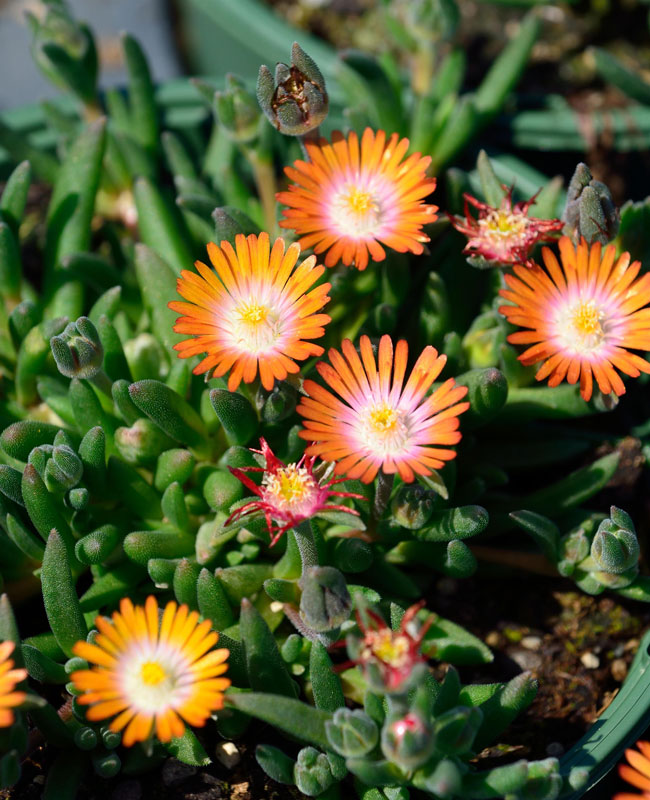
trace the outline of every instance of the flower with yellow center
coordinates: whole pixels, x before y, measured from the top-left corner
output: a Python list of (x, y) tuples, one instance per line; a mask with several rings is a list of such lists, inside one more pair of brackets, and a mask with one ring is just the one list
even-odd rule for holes
[(75, 671), (71, 677), (76, 689), (82, 691), (77, 702), (88, 706), (87, 717), (90, 722), (112, 718), (109, 728), (116, 732), (124, 730), (123, 745), (128, 746), (156, 735), (162, 743), (183, 735), (185, 725), (202, 726), (214, 711), (223, 707), (223, 693), (231, 683), (223, 675), (227, 669), (228, 649), (212, 649), (219, 639), (209, 619), (199, 623), (199, 614), (173, 602), (168, 603), (160, 616), (156, 598), (149, 595), (144, 606), (134, 606), (127, 597), (120, 602), (120, 612), (114, 612), (110, 621), (102, 616), (96, 618), (96, 625), (99, 632), (92, 643), (82, 641), (75, 643), (73, 653), (91, 663), (91, 669)]
[(14, 669), (14, 661), (10, 657), (15, 648), (14, 642), (8, 640), (0, 643), (0, 728), (9, 727), (14, 723), (14, 708), (22, 704), (26, 696), (24, 691), (15, 691), (15, 686), (27, 678), (27, 671), (23, 669)]
[(373, 691), (378, 691), (390, 694), (402, 694), (409, 690), (422, 675), (426, 659), (421, 650), (422, 641), (435, 616), (430, 614), (422, 625), (415, 617), (424, 605), (424, 600), (407, 609), (397, 630), (391, 629), (377, 612), (363, 607), (356, 614), (360, 635), (352, 634), (347, 637), (346, 642), (351, 660), (336, 669), (344, 669), (351, 665), (359, 665), (363, 670)]
[(625, 757), (628, 763), (619, 765), (618, 770), (620, 777), (632, 786), (641, 790), (641, 794), (628, 792), (617, 793), (611, 800), (641, 800), (650, 798), (650, 742), (641, 740), (636, 743), (637, 750), (630, 748), (625, 750)]
[(199, 274), (184, 270), (177, 282), (177, 291), (188, 302), (172, 301), (168, 307), (182, 314), (173, 328), (176, 332), (193, 336), (174, 345), (181, 359), (206, 354), (194, 370), (195, 374), (210, 372), (219, 377), (229, 372), (228, 389), (233, 392), (243, 380), (250, 384), (259, 373), (263, 387), (270, 391), (275, 381), (285, 379), (289, 373), (299, 373), (297, 362), (322, 353), (323, 348), (307, 340), (321, 337), (330, 317), (319, 312), (328, 301), (329, 282), (314, 286), (325, 270), (323, 266), (316, 266), (316, 256), (311, 256), (296, 266), (301, 248), (296, 242), (286, 249), (282, 238), (278, 238), (271, 249), (268, 233), (258, 235), (237, 235), (234, 249), (226, 240), (219, 246), (210, 242), (207, 247), (214, 270), (200, 262), (195, 262)]
[(287, 191), (278, 193), (277, 199), (287, 206), (280, 226), (296, 230), (303, 248), (313, 247), (316, 254), (325, 253), (325, 266), (332, 267), (339, 263), (362, 270), (367, 267), (369, 260), (380, 261), (386, 257), (383, 245), (399, 252), (423, 253), (423, 243), (430, 241), (421, 227), (436, 220), (436, 206), (426, 204), (422, 201), (435, 190), (436, 180), (425, 175), (431, 159), (416, 153), (406, 158), (409, 141), (394, 134), (387, 140), (385, 131), (374, 132), (367, 127), (360, 140), (354, 131), (346, 138), (339, 132), (334, 133), (331, 144), (324, 139), (305, 143), (309, 161), (299, 160), (284, 170), (292, 182)]
[[(504, 186), (504, 197), (499, 208), (492, 207), (468, 194), (464, 194), (465, 206), (465, 218), (448, 215), (453, 226), (467, 237), (468, 241), (463, 252), (473, 258), (477, 258), (490, 265), (530, 264), (530, 252), (535, 243), (553, 240), (558, 232), (562, 230), (564, 223), (557, 219), (547, 220), (527, 216), (529, 209), (535, 202), (535, 197), (525, 202), (512, 203), (512, 190)], [(468, 209), (470, 205), (478, 209), (478, 218), (473, 217)]]
[(602, 249), (600, 242), (589, 245), (583, 240), (576, 247), (567, 236), (559, 241), (561, 262), (548, 248), (542, 249), (545, 269), (535, 263), (532, 267), (515, 266), (513, 275), (505, 275), (508, 288), (499, 293), (510, 303), (498, 309), (510, 322), (528, 330), (517, 331), (507, 338), (511, 343), (529, 345), (519, 358), (526, 366), (543, 362), (536, 375), (538, 381), (548, 378), (549, 386), (556, 386), (566, 379), (571, 385), (580, 382), (581, 396), (588, 401), (592, 395), (594, 378), (602, 394), (615, 393), (620, 396), (625, 392), (625, 386), (617, 370), (636, 378), (642, 372), (650, 372), (650, 363), (629, 349), (650, 351), (650, 273), (638, 277), (641, 262), (631, 262), (628, 252), (616, 258), (614, 244)]
[[(274, 455), (264, 438), (260, 440), (260, 450), (251, 450), (264, 458), (264, 467), (228, 468), (259, 499), (247, 501), (233, 512), (224, 524), (228, 525), (243, 516), (261, 514), (265, 516), (272, 546), (289, 529), (322, 512), (341, 511), (356, 515), (357, 511), (346, 506), (327, 503), (330, 496), (360, 498), (358, 494), (334, 491), (330, 488), (342, 479), (320, 483), (314, 474), (315, 457), (303, 457), (299, 462), (286, 465)], [(263, 473), (261, 485), (257, 485), (245, 474), (249, 471)]]
[(350, 340), (343, 340), (341, 353), (333, 349), (329, 351), (330, 365), (319, 361), (316, 367), (320, 375), (337, 396), (310, 379), (303, 384), (306, 394), (297, 409), (303, 418), (305, 429), (298, 434), (311, 443), (306, 454), (337, 462), (336, 471), (369, 484), (381, 468), (386, 475), (398, 472), (404, 482), (413, 482), (416, 474), (427, 475), (457, 455), (449, 446), (459, 443), (461, 437), (458, 418), (470, 405), (459, 401), (467, 394), (467, 388), (449, 379), (427, 397), (427, 392), (442, 370), (446, 361), (433, 347), (425, 347), (405, 383), (408, 354), (407, 341), (399, 341), (394, 350), (391, 338), (386, 335), (381, 338), (376, 359), (369, 337), (361, 336), (359, 355)]

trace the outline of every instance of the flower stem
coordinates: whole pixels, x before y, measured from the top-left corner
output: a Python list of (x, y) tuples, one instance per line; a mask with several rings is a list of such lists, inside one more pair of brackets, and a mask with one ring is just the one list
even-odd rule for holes
[(319, 127), (317, 126), (309, 131), (303, 135), (297, 137), (306, 160), (309, 161), (310, 159), (308, 152), (306, 148), (306, 142), (318, 142), (320, 136)]
[(296, 542), (300, 553), (302, 565), (302, 577), (304, 577), (308, 569), (315, 566), (319, 566), (318, 552), (310, 521), (306, 520), (293, 527)]
[(390, 497), (394, 481), (394, 474), (385, 474), (381, 469), (378, 474), (377, 485), (372, 512), (372, 519), (379, 520), (382, 516), (388, 504)]
[(112, 397), (112, 387), (113, 383), (102, 368), (91, 380), (93, 384), (101, 391), (109, 397)]

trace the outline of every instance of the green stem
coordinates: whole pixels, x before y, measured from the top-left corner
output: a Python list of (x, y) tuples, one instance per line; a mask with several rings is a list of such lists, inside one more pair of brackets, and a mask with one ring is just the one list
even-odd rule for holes
[(393, 486), (394, 480), (394, 474), (385, 474), (381, 469), (378, 475), (377, 484), (372, 513), (373, 520), (380, 520), (388, 504)]
[(305, 520), (294, 527), (295, 539), (300, 553), (302, 565), (302, 576), (304, 577), (308, 569), (315, 566), (319, 566), (319, 561), (317, 548), (310, 521)]
[(113, 383), (102, 368), (92, 379), (92, 382), (96, 387), (110, 398), (112, 395), (112, 387)]
[(272, 160), (265, 158), (252, 148), (245, 148), (245, 152), (252, 169), (255, 182), (262, 207), (266, 229), (271, 236), (275, 236), (277, 223), (276, 218), (276, 199), (277, 185), (274, 167)]

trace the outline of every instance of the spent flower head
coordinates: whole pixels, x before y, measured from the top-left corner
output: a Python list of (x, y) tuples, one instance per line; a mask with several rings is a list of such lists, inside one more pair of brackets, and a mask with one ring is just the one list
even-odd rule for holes
[(650, 363), (630, 350), (650, 351), (650, 309), (646, 307), (650, 300), (650, 272), (638, 277), (641, 266), (640, 261), (630, 262), (630, 253), (623, 253), (617, 259), (614, 244), (602, 249), (600, 242), (590, 245), (583, 239), (577, 248), (567, 236), (559, 241), (560, 263), (549, 248), (542, 249), (545, 269), (535, 263), (532, 267), (515, 266), (514, 275), (506, 274), (507, 288), (499, 292), (509, 303), (498, 309), (511, 323), (527, 329), (508, 335), (508, 342), (529, 346), (518, 359), (527, 366), (543, 362), (536, 375), (537, 380), (548, 379), (549, 386), (556, 386), (566, 379), (571, 385), (580, 382), (581, 396), (588, 401), (592, 395), (594, 378), (602, 394), (614, 393), (619, 396), (625, 393), (625, 386), (617, 370), (636, 378), (643, 372), (650, 373)]
[(222, 676), (227, 670), (228, 649), (212, 649), (218, 640), (218, 634), (212, 630), (212, 621), (205, 620), (199, 624), (199, 614), (195, 611), (190, 612), (187, 606), (169, 602), (160, 617), (156, 598), (149, 595), (144, 606), (136, 606), (126, 597), (120, 602), (120, 612), (114, 612), (111, 620), (98, 616), (95, 623), (99, 631), (93, 643), (80, 641), (74, 645), (73, 653), (91, 663), (91, 669), (75, 671), (71, 677), (76, 689), (81, 692), (78, 702), (89, 707), (86, 713), (89, 721), (99, 721), (111, 718), (110, 729), (116, 733), (124, 730), (123, 743), (127, 747), (155, 735), (162, 743), (183, 735), (185, 725), (202, 726), (214, 711), (223, 707), (223, 693), (230, 685), (230, 680)]
[(437, 206), (425, 204), (422, 200), (435, 190), (436, 180), (425, 175), (432, 158), (415, 153), (405, 159), (410, 141), (394, 133), (387, 141), (386, 133), (366, 128), (360, 142), (355, 131), (345, 137), (339, 132), (334, 133), (330, 144), (326, 139), (305, 144), (310, 161), (298, 160), (284, 171), (293, 182), (287, 191), (278, 193), (277, 200), (288, 206), (279, 226), (295, 230), (303, 248), (313, 247), (316, 254), (325, 253), (325, 265), (331, 267), (341, 262), (347, 266), (353, 265), (361, 271), (367, 267), (369, 260), (382, 261), (386, 256), (383, 245), (397, 251), (421, 254), (429, 238), (422, 230), (423, 225), (436, 221)]
[[(252, 514), (260, 513), (264, 514), (271, 539), (271, 545), (275, 544), (286, 531), (324, 511), (341, 511), (358, 516), (356, 511), (346, 506), (328, 503), (329, 497), (348, 497), (362, 499), (360, 494), (335, 491), (331, 487), (343, 479), (327, 479), (327, 472), (316, 475), (314, 468), (316, 458), (304, 455), (297, 463), (285, 464), (275, 456), (265, 439), (260, 438), (260, 450), (251, 450), (264, 458), (264, 467), (228, 468), (259, 499), (250, 500), (232, 512), (225, 525)], [(249, 472), (263, 472), (261, 486), (257, 485), (245, 474)]]
[[(552, 241), (563, 228), (564, 223), (558, 219), (541, 219), (528, 216), (528, 211), (535, 201), (535, 196), (524, 202), (513, 203), (512, 198), (513, 189), (503, 186), (504, 197), (499, 208), (490, 206), (468, 194), (464, 194), (465, 206), (465, 217), (448, 215), (452, 225), (469, 239), (463, 252), (477, 262), (477, 266), (503, 266), (515, 264), (531, 264), (530, 251), (537, 243)], [(478, 216), (474, 217), (470, 212), (470, 205), (478, 210)]]
[(182, 314), (173, 328), (176, 332), (193, 336), (174, 345), (181, 359), (203, 353), (207, 355), (194, 369), (195, 374), (210, 372), (219, 377), (229, 372), (228, 389), (234, 391), (242, 380), (250, 384), (259, 372), (264, 389), (272, 390), (275, 382), (300, 371), (295, 361), (322, 354), (323, 348), (307, 340), (321, 337), (330, 317), (319, 312), (328, 301), (329, 282), (313, 287), (324, 271), (324, 267), (316, 265), (316, 256), (310, 256), (296, 266), (301, 248), (296, 242), (285, 249), (284, 239), (277, 238), (271, 249), (269, 234), (236, 235), (235, 248), (227, 241), (222, 241), (220, 247), (213, 243), (206, 245), (214, 270), (197, 260), (198, 274), (183, 269), (177, 283), (177, 291), (188, 302), (172, 301), (168, 307)]

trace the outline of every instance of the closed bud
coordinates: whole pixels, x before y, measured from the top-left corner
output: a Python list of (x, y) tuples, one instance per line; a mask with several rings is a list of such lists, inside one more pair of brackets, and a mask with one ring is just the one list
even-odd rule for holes
[(302, 593), (300, 604), (300, 614), (304, 622), (313, 630), (319, 632), (331, 631), (337, 628), (348, 619), (352, 606), (351, 598), (344, 577), (340, 571), (332, 567), (311, 567), (303, 578)]
[(260, 392), (259, 400), (261, 401), (261, 417), (264, 422), (270, 424), (276, 424), (285, 419), (293, 413), (296, 407), (297, 401), (297, 390), (286, 382), (277, 382), (270, 393), (263, 391)]
[(59, 371), (68, 378), (91, 379), (102, 369), (104, 351), (96, 329), (92, 322), (86, 317), (79, 317), (76, 322), (69, 323), (61, 334), (54, 336), (50, 339), (50, 346)]
[(260, 68), (257, 85), (257, 98), (260, 106), (271, 123), (281, 132), (286, 135), (301, 136), (318, 127), (326, 118), (329, 108), (329, 102), (324, 79), (316, 63), (302, 50), (298, 44), (294, 42), (292, 50), (292, 66), (281, 63), (276, 66), (275, 79), (266, 65)]
[(215, 109), (220, 122), (229, 135), (234, 141), (244, 143), (252, 141), (257, 135), (260, 116), (258, 104), (255, 97), (247, 90), (244, 81), (232, 74), (226, 74), (226, 91), (216, 91), (214, 97)]
[(471, 708), (459, 706), (439, 715), (435, 721), (433, 729), (435, 737), (436, 750), (448, 756), (467, 754), (471, 749), (477, 733), (483, 719), (483, 712), (478, 708)]
[(468, 386), (468, 393), (464, 399), (470, 403), (470, 407), (463, 417), (463, 424), (465, 428), (473, 428), (484, 424), (496, 416), (506, 403), (508, 394), (508, 383), (503, 373), (498, 369), (492, 367), (484, 369), (475, 369), (456, 377), (457, 384)]
[(381, 735), (381, 749), (387, 759), (406, 770), (411, 770), (415, 769), (427, 761), (433, 752), (434, 744), (434, 738), (432, 728), (420, 715), (412, 711), (395, 719), (390, 718), (384, 725)]
[[(630, 519), (626, 514), (627, 520), (623, 520), (626, 524), (630, 524), (632, 529), (622, 528), (612, 519), (603, 520), (599, 526), (591, 546), (591, 556), (599, 569), (609, 573), (620, 574), (629, 570), (637, 565), (640, 553), (639, 543)], [(623, 518), (617, 514), (618, 520)]]
[(345, 758), (360, 758), (371, 752), (378, 743), (379, 733), (376, 722), (363, 711), (358, 709), (339, 708), (334, 713), (333, 718), (325, 723), (326, 734), (329, 743), (335, 751)]
[(80, 487), (78, 488), (74, 488), (69, 491), (67, 499), (70, 507), (76, 511), (81, 511), (87, 508), (90, 498), (89, 490), (84, 487)]
[(119, 427), (115, 433), (115, 445), (120, 455), (126, 462), (137, 466), (141, 466), (149, 463), (158, 457), (161, 453), (169, 448), (174, 442), (156, 425), (146, 418), (138, 418), (131, 427)]
[(610, 191), (604, 183), (594, 180), (588, 166), (581, 162), (577, 166), (568, 188), (567, 199), (562, 219), (566, 222), (565, 232), (572, 237), (574, 243), (578, 243), (581, 237), (585, 238), (588, 244), (599, 242), (605, 244), (614, 238), (619, 230), (620, 216), (613, 202)]
[(50, 492), (61, 493), (73, 488), (77, 485), (83, 473), (83, 464), (78, 455), (68, 445), (49, 445), (45, 444), (33, 449), (29, 455), (29, 463), (33, 465)]
[(425, 526), (432, 514), (434, 502), (432, 493), (428, 491), (418, 484), (401, 486), (394, 498), (391, 505), (392, 516), (396, 523), (409, 530), (417, 530)]
[(306, 747), (299, 751), (294, 770), (294, 778), (297, 788), (304, 794), (311, 797), (317, 796), (323, 793), (335, 782), (327, 756), (312, 747)]

